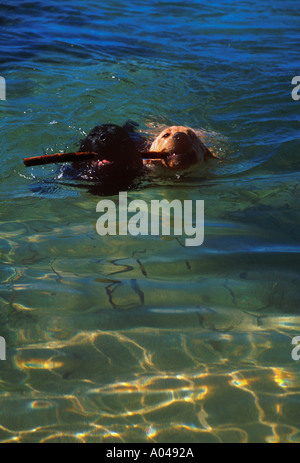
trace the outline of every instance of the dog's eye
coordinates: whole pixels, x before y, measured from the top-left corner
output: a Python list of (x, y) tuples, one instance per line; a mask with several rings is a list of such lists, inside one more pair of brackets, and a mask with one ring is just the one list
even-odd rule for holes
[(162, 137), (162, 138), (166, 138), (169, 137), (170, 134), (169, 133), (165, 133)]
[(99, 139), (102, 141), (106, 141), (107, 138), (106, 135), (103, 134), (99, 136)]

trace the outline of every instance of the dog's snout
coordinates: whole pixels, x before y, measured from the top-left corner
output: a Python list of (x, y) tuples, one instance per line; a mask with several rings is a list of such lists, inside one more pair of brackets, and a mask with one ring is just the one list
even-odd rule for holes
[(184, 132), (176, 132), (173, 136), (174, 140), (178, 142), (184, 142), (186, 141), (188, 137), (187, 136)]

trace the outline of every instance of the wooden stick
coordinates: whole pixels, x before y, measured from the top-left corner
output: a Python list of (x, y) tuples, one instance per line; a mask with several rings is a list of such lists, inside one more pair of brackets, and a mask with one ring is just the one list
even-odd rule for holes
[(157, 159), (158, 160), (163, 160), (170, 155), (168, 153), (156, 152), (142, 152), (141, 155), (143, 159), (144, 160), (149, 158), (149, 160), (153, 160)]
[(23, 159), (24, 164), (28, 167), (33, 166), (50, 164), (55, 163), (71, 162), (79, 160), (84, 160), (93, 159), (97, 153), (91, 152), (76, 152), (74, 153), (59, 153), (51, 155), (46, 155), (34, 157), (31, 157)]
[[(49, 155), (45, 155), (41, 156), (24, 158), (23, 161), (26, 167), (36, 166), (41, 165), (61, 163), (79, 161), (92, 159), (98, 156), (96, 152), (72, 152), (70, 153), (60, 153)], [(163, 153), (151, 152), (145, 152), (140, 154), (144, 160), (159, 160), (163, 161)]]

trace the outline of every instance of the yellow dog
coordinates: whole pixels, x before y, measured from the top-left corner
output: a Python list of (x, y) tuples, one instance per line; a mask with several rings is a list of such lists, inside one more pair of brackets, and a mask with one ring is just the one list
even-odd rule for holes
[(209, 158), (213, 158), (215, 157), (204, 144), (194, 130), (188, 127), (180, 126), (171, 126), (163, 130), (156, 138), (151, 145), (149, 152), (162, 153), (163, 164), (167, 167), (180, 170), (188, 168), (195, 164), (207, 161)]

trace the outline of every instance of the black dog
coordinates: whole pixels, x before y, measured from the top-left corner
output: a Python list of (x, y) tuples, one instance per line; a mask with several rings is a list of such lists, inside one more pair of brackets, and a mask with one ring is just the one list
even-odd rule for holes
[(76, 177), (85, 180), (92, 182), (89, 186), (89, 191), (95, 194), (105, 195), (118, 193), (119, 191), (128, 190), (131, 186), (134, 180), (141, 175), (143, 167), (142, 157), (139, 150), (143, 143), (143, 139), (134, 130), (136, 123), (127, 122), (123, 127), (113, 124), (105, 124), (99, 125), (93, 128), (85, 139), (81, 141), (80, 152), (92, 152), (96, 153), (94, 159), (87, 161), (77, 161), (73, 163), (73, 168), (76, 172)]

